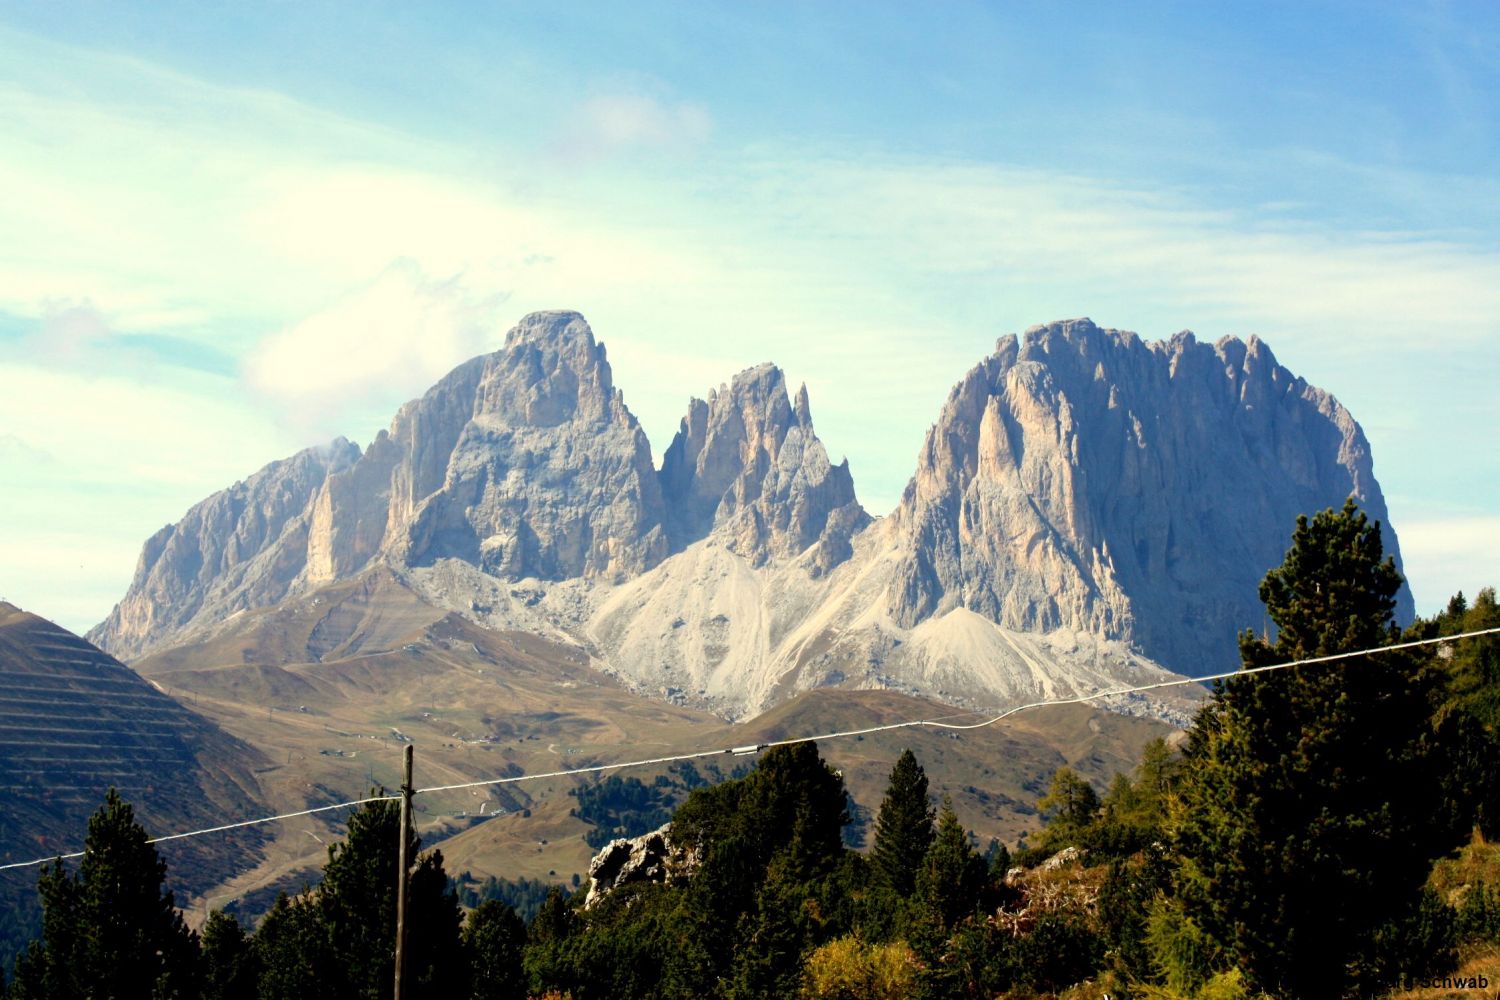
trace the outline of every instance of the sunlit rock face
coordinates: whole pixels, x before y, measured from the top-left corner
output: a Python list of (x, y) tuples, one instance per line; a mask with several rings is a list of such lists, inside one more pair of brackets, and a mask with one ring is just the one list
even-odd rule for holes
[(578, 313), (532, 313), (508, 334), (504, 349), (461, 368), (397, 415), (389, 438), (397, 451), (391, 479), (391, 510), (384, 548), (394, 558), (408, 565), (425, 565), (442, 558), (459, 558), (499, 577), (553, 580), (587, 576), (619, 580), (651, 568), (667, 554), (663, 501), (647, 438), (614, 385), (604, 349)]
[[(959, 704), (989, 706), (1080, 695), (1168, 678), (1162, 668), (1197, 675), (1234, 666), (1236, 632), (1264, 626), (1257, 585), (1283, 557), (1297, 516), (1357, 498), (1372, 518), (1387, 519), (1363, 432), (1335, 398), (1290, 373), (1257, 338), (1201, 344), (1188, 332), (1154, 344), (1080, 319), (1007, 336), (953, 387), (917, 458), (916, 471), (892, 515), (873, 521), (859, 505), (848, 463), (833, 464), (814, 430), (806, 388), (792, 393), (773, 364), (749, 368), (689, 406), (658, 470), (645, 435), (614, 383), (604, 347), (577, 312), (529, 314), (493, 353), (466, 361), (405, 407), (364, 451), (342, 439), (280, 461), (200, 503), (148, 541), (129, 592), (89, 638), (118, 656), (136, 657), (251, 612), (379, 568), (420, 600), (493, 628), (531, 631), (573, 644), (634, 690), (741, 718), (815, 687), (889, 688)], [(1191, 715), (1192, 697), (1135, 707), (1178, 722)], [(1403, 589), (1397, 614), (1411, 618), (1411, 597)]]
[[(996, 350), (953, 388), (919, 455), (918, 467), (895, 513), (903, 559), (890, 584), (897, 620), (908, 626), (955, 608), (967, 608), (1008, 628), (1038, 633), (1064, 628), (1130, 641), (1149, 657), (1179, 672), (1202, 673), (1233, 667), (1236, 631), (1263, 624), (1258, 582), (1284, 555), (1296, 517), (1355, 497), (1372, 518), (1387, 522), (1385, 503), (1372, 473), (1369, 446), (1359, 425), (1336, 399), (1286, 370), (1258, 338), (1200, 343), (1188, 332), (1154, 343), (1078, 319), (1042, 326), (1000, 340)], [(1409, 620), (1414, 613), (1409, 592), (1403, 588), (1397, 615)], [(1396, 538), (1386, 525), (1385, 548), (1399, 560)]]
[(307, 563), (312, 502), (329, 477), (353, 466), (360, 457), (359, 448), (341, 437), (328, 445), (304, 450), (289, 458), (271, 463), (244, 480), (194, 505), (178, 523), (163, 527), (145, 543), (128, 593), (102, 623), (88, 633), (89, 640), (117, 657), (130, 658), (202, 621), (216, 621), (242, 610), (275, 604), (297, 586)]
[(806, 388), (801, 386), (794, 400), (788, 395), (782, 371), (767, 363), (736, 375), (730, 384), (711, 393), (708, 400), (693, 399), (678, 432), (664, 456), (661, 479), (675, 541), (679, 549), (712, 533), (721, 537), (728, 548), (759, 566), (774, 558), (792, 558), (817, 545), (811, 564), (821, 574), (850, 556), (850, 537), (871, 521), (857, 502), (847, 460), (834, 467), (814, 432)]
[(603, 347), (577, 312), (532, 313), (507, 334), (504, 349), (460, 365), (419, 399), (406, 404), (363, 453), (345, 439), (269, 465), (245, 481), (198, 504), (179, 522), (149, 539), (127, 596), (90, 637), (119, 656), (133, 656), (245, 609), (272, 605), (285, 596), (356, 574), (378, 559), (409, 567), (457, 558), (503, 578), (621, 580), (655, 566), (668, 552), (661, 490), (646, 437), (615, 387)]

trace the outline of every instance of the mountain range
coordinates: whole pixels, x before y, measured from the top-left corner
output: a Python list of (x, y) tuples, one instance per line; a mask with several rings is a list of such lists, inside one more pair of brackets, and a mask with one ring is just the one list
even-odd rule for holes
[[(690, 404), (658, 467), (648, 439), (613, 381), (604, 346), (577, 312), (543, 312), (524, 317), (497, 351), (463, 363), (399, 412), (365, 449), (342, 438), (273, 463), (201, 502), (147, 540), (128, 592), (88, 639), (127, 661), (213, 638), (245, 615), (376, 573), (432, 608), (491, 629), (545, 636), (637, 692), (741, 720), (817, 687), (887, 689), (985, 709), (1224, 669), (1234, 665), (1236, 632), (1263, 624), (1256, 585), (1283, 554), (1296, 516), (1355, 497), (1385, 528), (1386, 550), (1400, 559), (1362, 429), (1333, 396), (1289, 372), (1257, 337), (1202, 343), (1186, 332), (1156, 343), (1076, 319), (1008, 335), (952, 388), (924, 442), (911, 480), (891, 514), (872, 518), (859, 504), (848, 462), (834, 465), (815, 431), (805, 386), (793, 393), (774, 364), (756, 365)], [(1184, 721), (1195, 699), (1191, 692), (1114, 703), (1116, 708)], [(332, 609), (311, 635), (309, 655), (348, 654), (351, 632)], [(1411, 595), (1403, 589), (1398, 616), (1412, 617)]]

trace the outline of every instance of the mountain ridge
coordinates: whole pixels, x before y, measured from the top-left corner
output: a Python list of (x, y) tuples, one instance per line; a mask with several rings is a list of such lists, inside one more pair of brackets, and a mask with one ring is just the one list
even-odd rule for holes
[[(1254, 587), (1279, 559), (1296, 515), (1356, 496), (1387, 528), (1388, 550), (1399, 558), (1362, 430), (1336, 399), (1283, 368), (1259, 338), (1201, 343), (1187, 331), (1154, 343), (1080, 318), (1008, 335), (954, 386), (926, 437), (914, 474), (892, 514), (872, 519), (858, 503), (847, 460), (835, 467), (813, 429), (806, 386), (793, 395), (775, 364), (755, 365), (690, 404), (658, 469), (643, 431), (613, 382), (605, 350), (580, 314), (564, 311), (527, 315), (496, 352), (466, 361), (398, 413), (363, 452), (343, 439), (272, 465), (199, 505), (149, 542), (127, 596), (89, 637), (124, 656), (139, 656), (216, 628), (234, 616), (386, 565), (424, 599), (494, 628), (529, 629), (572, 642), (636, 691), (740, 718), (800, 691), (827, 685), (887, 688), (985, 707), (1167, 678), (1163, 669), (1202, 674), (1232, 664), (1234, 634), (1257, 617)], [(1149, 709), (1177, 718), (1191, 708), (1181, 700)]]

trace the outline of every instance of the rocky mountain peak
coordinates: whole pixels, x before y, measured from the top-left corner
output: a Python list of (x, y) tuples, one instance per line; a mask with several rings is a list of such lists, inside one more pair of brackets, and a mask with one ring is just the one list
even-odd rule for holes
[(109, 618), (91, 633), (101, 645), (120, 656), (134, 656), (194, 628), (210, 626), (245, 608), (270, 606), (289, 594), (352, 576), (378, 559), (414, 567), (457, 558), (502, 578), (624, 578), (651, 568), (668, 554), (661, 490), (646, 437), (615, 387), (605, 351), (579, 313), (549, 312), (529, 314), (505, 337), (506, 348), (461, 364), (419, 398), (404, 405), (364, 453), (343, 439), (271, 465), (246, 481), (209, 498), (146, 543), (136, 580)]
[(847, 462), (834, 467), (813, 430), (805, 385), (792, 403), (781, 369), (769, 363), (747, 369), (709, 394), (709, 400), (690, 399), (688, 413), (665, 454), (660, 476), (677, 547), (682, 547), (713, 532), (722, 537), (729, 547), (758, 565), (773, 557), (795, 557), (817, 544), (811, 565), (820, 573), (848, 556), (848, 537), (870, 521), (856, 500)]
[(557, 349), (574, 349), (593, 352), (597, 345), (591, 329), (581, 313), (570, 310), (544, 310), (526, 314), (505, 336), (505, 349), (510, 350), (525, 344), (530, 344)]
[[(1148, 345), (1133, 333), (1104, 329), (1083, 318), (1040, 326), (997, 342), (997, 350), (956, 384), (919, 455), (918, 468), (894, 516), (907, 552), (890, 588), (897, 620), (909, 625), (955, 608), (966, 608), (1009, 628), (1033, 631), (1072, 629), (1132, 642), (1147, 655), (1175, 670), (1197, 674), (1235, 662), (1234, 633), (1261, 614), (1255, 598), (1260, 577), (1280, 560), (1296, 515), (1338, 504), (1353, 494), (1374, 519), (1387, 520), (1363, 432), (1337, 400), (1283, 368), (1260, 339), (1200, 343), (1189, 330)], [(1397, 614), (1411, 617), (1410, 595), (1403, 590)], [(1400, 559), (1393, 533), (1386, 533), (1387, 548)]]
[(504, 349), (488, 357), (484, 379), (475, 402), (476, 416), (488, 416), (513, 424), (539, 427), (554, 426), (574, 420), (599, 424), (615, 422), (634, 427), (634, 419), (624, 405), (623, 397), (614, 387), (604, 345), (596, 341), (587, 322), (577, 312), (555, 311), (528, 314), (507, 335)]
[(580, 315), (569, 311), (528, 314), (506, 337), (506, 348), (460, 368), (421, 401), (399, 415), (391, 431), (399, 459), (391, 470), (393, 508), (383, 550), (411, 566), (454, 557), (506, 578), (622, 577), (648, 569), (667, 554), (660, 490), (646, 437), (614, 384), (604, 349)]
[(290, 591), (305, 567), (311, 503), (328, 478), (354, 467), (362, 455), (358, 446), (341, 437), (325, 445), (308, 448), (288, 458), (270, 463), (249, 477), (191, 507), (179, 522), (165, 526), (146, 541), (127, 595), (89, 635), (90, 640), (118, 656), (135, 655), (157, 638), (191, 623), (206, 605), (220, 618), (242, 610), (274, 604)]

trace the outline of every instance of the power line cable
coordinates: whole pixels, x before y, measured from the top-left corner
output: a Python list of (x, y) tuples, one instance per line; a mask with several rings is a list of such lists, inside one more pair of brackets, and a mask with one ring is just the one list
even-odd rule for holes
[[(1332, 662), (1500, 633), (1499, 627), (1456, 634), (1207, 675), (1106, 690), (1069, 698), (1044, 700), (1021, 704), (977, 723), (957, 724), (946, 720), (982, 714), (976, 711), (792, 738), (751, 745), (710, 750), (470, 782), (414, 789), (413, 795), (592, 774), (611, 770), (658, 765), (725, 755), (747, 755), (773, 747), (811, 741), (834, 739), (923, 726), (951, 730), (973, 730), (987, 727), (1020, 712), (1034, 708), (1086, 703), (1100, 699), (1329, 662)], [(146, 841), (153, 844), (214, 833), (380, 801), (399, 799), (397, 795), (382, 795), (154, 838)], [(82, 851), (0, 865), (0, 871), (33, 866), (59, 859), (71, 859), (83, 856)]]
[(1019, 712), (1034, 708), (1084, 703), (1105, 698), (1301, 666), (1318, 664), (1484, 635), (1500, 633), (1496, 628), (1384, 646), (1196, 677), (1186, 677), (1143, 685), (1106, 690), (1071, 698), (1042, 700), (1019, 705), (979, 722), (968, 724), (954, 724), (943, 720), (981, 713), (970, 712), (930, 719), (910, 720), (871, 727), (777, 740), (751, 746), (728, 748), (525, 775), (417, 789), (416, 794), (505, 784), (594, 773), (632, 767), (687, 761), (725, 754), (741, 754), (800, 742), (834, 739), (923, 726), (952, 730), (972, 730), (987, 727)]
[[(359, 799), (266, 817), (236, 822), (198, 830), (166, 835), (148, 839), (146, 844), (155, 844), (257, 825), (365, 804), (371, 802), (398, 799), (400, 795), (383, 795)], [(85, 852), (79, 851), (29, 861), (0, 864), (0, 871), (43, 864), (55, 860), (67, 860), (82, 857)]]

